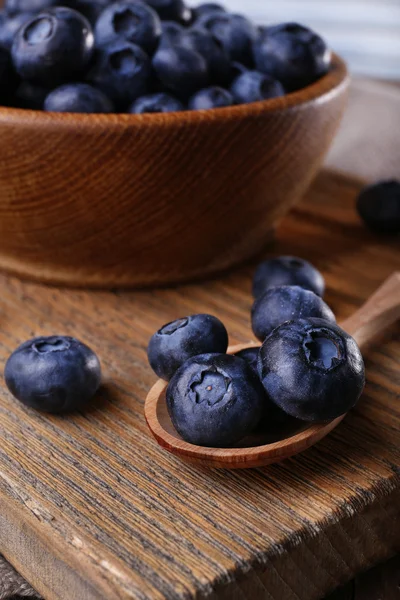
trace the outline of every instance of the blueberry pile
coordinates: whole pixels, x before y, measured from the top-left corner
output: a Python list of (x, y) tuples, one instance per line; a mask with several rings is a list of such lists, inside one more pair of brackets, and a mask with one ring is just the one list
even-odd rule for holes
[(331, 53), (322, 38), (309, 29), (293, 22), (259, 28), (242, 15), (229, 13), (219, 4), (202, 4), (193, 9), (187, 8), (182, 0), (67, 0), (60, 5), (60, 0), (5, 0), (4, 10), (0, 12), (0, 103), (8, 106), (49, 111), (93, 113), (126, 112), (138, 114), (210, 109), (260, 101), (276, 97), (304, 88), (328, 72), (331, 64)]
[(293, 419), (311, 423), (329, 421), (345, 413), (356, 404), (364, 388), (365, 378), (363, 359), (355, 340), (337, 325), (332, 311), (321, 298), (325, 287), (323, 277), (310, 263), (298, 258), (285, 256), (266, 261), (257, 268), (253, 282), (253, 291), (256, 296), (252, 311), (252, 328), (262, 346), (243, 350), (234, 355), (227, 354), (228, 336), (224, 325), (215, 317), (203, 314), (182, 318), (165, 325), (152, 336), (148, 348), (149, 362), (156, 374), (168, 381), (166, 396), (168, 410), (175, 428), (185, 441), (202, 446), (219, 447), (233, 446), (253, 432), (262, 430), (270, 432)]

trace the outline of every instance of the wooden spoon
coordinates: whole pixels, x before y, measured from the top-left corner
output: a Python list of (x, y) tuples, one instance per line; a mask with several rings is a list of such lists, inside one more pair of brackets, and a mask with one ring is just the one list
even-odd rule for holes
[[(243, 468), (258, 467), (277, 462), (303, 451), (322, 439), (342, 421), (345, 414), (328, 423), (308, 425), (307, 423), (293, 425), (295, 431), (280, 432), (281, 439), (272, 441), (270, 437), (253, 435), (245, 439), (239, 447), (227, 448), (215, 448), (198, 446), (185, 442), (175, 430), (168, 414), (165, 395), (167, 382), (159, 379), (148, 394), (145, 404), (145, 418), (150, 429), (159, 444), (168, 451), (186, 460), (205, 466), (220, 468)], [(400, 272), (396, 272), (389, 278), (382, 285), (359, 310), (348, 319), (341, 323), (341, 327), (354, 337), (362, 350), (380, 333), (400, 318)], [(242, 349), (257, 344), (251, 343), (229, 347), (228, 352), (235, 353)]]

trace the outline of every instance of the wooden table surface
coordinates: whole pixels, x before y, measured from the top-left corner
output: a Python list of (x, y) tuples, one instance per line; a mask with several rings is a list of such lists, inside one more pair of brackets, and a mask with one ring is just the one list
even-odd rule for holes
[[(212, 312), (227, 323), (231, 344), (250, 341), (249, 313), (251, 305), (250, 287), (255, 261), (213, 281), (151, 292), (88, 292), (47, 288), (0, 276), (0, 364), (17, 344), (33, 335), (59, 333), (75, 335), (93, 347), (102, 359), (105, 385), (88, 412), (63, 418), (42, 415), (18, 405), (0, 382), (0, 551), (47, 600), (135, 599), (140, 600), (218, 600), (316, 600), (365, 569), (400, 550), (400, 323), (374, 344), (366, 354), (367, 388), (360, 404), (331, 435), (310, 450), (279, 465), (243, 472), (213, 471), (188, 465), (159, 448), (148, 432), (143, 415), (143, 402), (154, 377), (146, 363), (146, 343), (154, 330), (169, 319), (194, 312)], [(392, 271), (400, 269), (400, 240), (379, 238), (363, 229), (354, 211), (354, 201), (362, 180), (327, 171), (322, 172), (300, 205), (285, 219), (274, 245), (264, 254), (295, 254), (311, 260), (327, 277), (327, 299), (340, 321), (350, 315)], [(356, 150), (348, 137), (349, 150), (347, 168)], [(370, 173), (384, 157), (377, 155)], [(356, 161), (360, 176), (365, 165)]]
[[(400, 326), (395, 327), (366, 353), (368, 384), (360, 404), (333, 433), (314, 448), (279, 465), (245, 472), (212, 471), (187, 465), (159, 448), (148, 432), (143, 415), (143, 400), (154, 378), (146, 362), (146, 342), (153, 331), (167, 320), (192, 312), (211, 312), (226, 322), (233, 343), (250, 340), (249, 315), (251, 304), (250, 287), (252, 264), (214, 281), (153, 292), (101, 292), (69, 291), (43, 287), (1, 277), (1, 363), (20, 341), (37, 334), (64, 333), (79, 336), (97, 351), (103, 363), (105, 384), (95, 403), (86, 413), (63, 418), (40, 415), (17, 404), (3, 386), (0, 401), (0, 517), (1, 551), (46, 599), (136, 598), (141, 600), (205, 598), (316, 599), (371, 565), (395, 553), (400, 544), (400, 371)], [(327, 300), (341, 320), (357, 308), (392, 271), (400, 268), (399, 240), (380, 239), (364, 230), (353, 209), (359, 182), (326, 172), (321, 174), (306, 198), (284, 222), (271, 253), (300, 255), (313, 261), (327, 277)]]

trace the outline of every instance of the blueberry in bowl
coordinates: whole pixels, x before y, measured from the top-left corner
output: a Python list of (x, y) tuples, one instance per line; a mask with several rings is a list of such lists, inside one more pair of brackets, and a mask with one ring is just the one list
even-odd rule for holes
[(112, 102), (102, 91), (85, 83), (75, 83), (73, 84), (65, 84), (51, 91), (46, 97), (44, 101), (44, 110), (49, 111), (77, 113), (111, 113), (114, 109)]
[(39, 84), (54, 86), (76, 78), (83, 74), (88, 67), (94, 53), (94, 38), (91, 26), (85, 17), (76, 11), (65, 7), (54, 7), (41, 12), (26, 23), (18, 30), (14, 37), (11, 52), (15, 70), (20, 77)]
[(134, 100), (148, 93), (152, 75), (150, 58), (141, 47), (128, 41), (114, 40), (97, 51), (92, 67), (87, 77), (89, 83), (100, 90), (115, 103), (117, 109), (125, 110)]
[(259, 353), (258, 366), (259, 375), (268, 397), (280, 408), (293, 417), (308, 422), (317, 423), (330, 421), (344, 414), (354, 407), (360, 397), (365, 385), (365, 375), (363, 358), (355, 340), (334, 323), (319, 318), (310, 318), (286, 322), (274, 329), (264, 342)]
[(162, 113), (177, 112), (185, 110), (185, 105), (170, 94), (162, 93), (154, 93), (139, 97), (136, 101), (134, 101), (129, 110), (129, 112), (133, 114), (156, 113)]
[(229, 91), (219, 87), (213, 86), (199, 91), (190, 98), (188, 105), (189, 109), (196, 110), (207, 110), (213, 108), (221, 108), (233, 105), (233, 98)]
[(302, 319), (311, 317), (318, 318), (334, 323), (336, 322), (334, 314), (328, 305), (318, 296), (313, 292), (299, 286), (281, 286), (279, 287), (273, 287), (257, 298), (253, 304), (251, 317), (253, 333), (260, 341), (264, 341), (267, 336), (277, 327), (286, 321)]
[(273, 98), (279, 97), (284, 95), (284, 89), (281, 83), (277, 80), (269, 76), (259, 72), (251, 70), (247, 70), (239, 75), (233, 82), (231, 86), (231, 92), (237, 104), (242, 104), (258, 102)]
[(168, 410), (175, 428), (185, 441), (201, 446), (216, 447), (225, 447), (232, 446), (255, 428), (261, 417), (263, 408), (264, 394), (260, 381), (245, 361), (227, 354), (202, 354), (194, 357), (184, 363), (175, 374), (168, 385), (166, 394)]
[(280, 81), (287, 91), (297, 90), (310, 84), (328, 72), (331, 64), (331, 52), (322, 38), (310, 29), (296, 23), (284, 23), (279, 25), (263, 28), (255, 40), (253, 45), (256, 68)]
[(96, 22), (95, 29), (95, 35), (96, 45), (101, 47), (111, 42), (118, 40), (128, 41), (141, 47), (147, 54), (152, 54), (158, 45), (161, 34), (161, 23), (157, 13), (144, 3), (134, 3), (127, 0), (119, 0), (111, 4), (102, 12)]
[(95, 353), (87, 346), (75, 338), (64, 336), (51, 336), (34, 338), (25, 342), (16, 349), (7, 360), (4, 374), (6, 385), (15, 398), (24, 404), (37, 410), (52, 413), (63, 413), (83, 409), (88, 402), (92, 399), (101, 383), (101, 369), (99, 360)]
[(199, 354), (216, 353), (225, 353), (228, 345), (228, 335), (225, 327), (219, 319), (209, 314), (197, 314), (178, 319), (165, 325), (154, 334), (150, 340), (148, 347), (148, 357), (150, 365), (156, 374), (163, 379), (170, 380), (176, 371), (185, 361)]
[(290, 256), (280, 256), (265, 261), (259, 264), (254, 274), (253, 280), (252, 291), (255, 298), (259, 297), (269, 289), (274, 287), (292, 285), (299, 286), (312, 291), (316, 294), (323, 297), (325, 289), (325, 282), (321, 273), (310, 263), (302, 258)]

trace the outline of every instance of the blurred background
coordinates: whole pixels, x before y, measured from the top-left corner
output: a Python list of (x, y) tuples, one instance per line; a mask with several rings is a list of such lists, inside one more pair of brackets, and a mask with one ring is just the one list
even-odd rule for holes
[(353, 74), (389, 79), (400, 79), (400, 0), (231, 0), (220, 1), (234, 11), (244, 13), (261, 24), (265, 24), (286, 21), (297, 21), (313, 28), (327, 40), (333, 49), (343, 56), (347, 61)]

